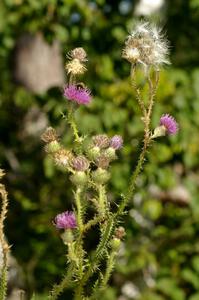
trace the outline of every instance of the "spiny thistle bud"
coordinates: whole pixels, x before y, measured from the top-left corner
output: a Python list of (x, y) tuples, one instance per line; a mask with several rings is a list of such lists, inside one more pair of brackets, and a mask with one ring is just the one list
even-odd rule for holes
[(54, 128), (50, 127), (49, 126), (41, 136), (42, 141), (47, 142), (45, 143), (49, 143), (55, 141), (59, 140), (58, 139), (58, 136)]
[(96, 160), (96, 164), (99, 168), (106, 169), (109, 167), (110, 161), (109, 157), (107, 157), (107, 156), (103, 154), (99, 156)]
[(72, 151), (66, 150), (62, 148), (63, 149), (59, 149), (53, 156), (55, 162), (58, 166), (66, 168), (68, 167), (70, 163), (73, 158), (73, 154), (70, 152)]
[(109, 146), (110, 142), (108, 136), (104, 134), (100, 134), (92, 137), (93, 144), (101, 149), (106, 148)]
[(123, 144), (123, 140), (121, 136), (120, 135), (117, 135), (113, 136), (110, 140), (110, 147), (115, 148), (113, 149), (118, 150), (122, 148)]
[(82, 155), (83, 156), (78, 156), (72, 159), (71, 165), (74, 170), (79, 171), (86, 171), (89, 167), (89, 162), (86, 158), (86, 157)]
[(104, 184), (110, 179), (110, 175), (107, 170), (101, 169), (103, 168), (98, 168), (98, 169), (92, 172), (92, 178), (95, 183), (100, 184)]
[(78, 47), (72, 50), (68, 53), (68, 57), (74, 59), (78, 59), (78, 60), (83, 62), (87, 61), (87, 54), (85, 50), (81, 47)]
[(111, 244), (112, 250), (117, 252), (119, 249), (121, 244), (121, 240), (115, 237), (111, 240)]
[(137, 63), (141, 64), (146, 67), (152, 66), (158, 69), (161, 65), (165, 64), (169, 64), (168, 55), (168, 43), (166, 39), (164, 39), (163, 35), (160, 29), (152, 25), (147, 22), (143, 22), (141, 21), (136, 24), (134, 29), (130, 35), (128, 36), (122, 53), (122, 57), (126, 59), (133, 64)]
[(124, 227), (120, 226), (119, 227), (115, 229), (115, 237), (119, 239), (122, 239), (126, 234)]
[(159, 137), (167, 135), (166, 134), (166, 128), (163, 126), (160, 126), (156, 127), (152, 136), (152, 138), (156, 138)]
[(74, 239), (73, 233), (72, 230), (68, 229), (66, 230), (61, 234), (61, 238), (62, 238), (64, 244), (67, 245), (72, 243)]
[(87, 151), (87, 156), (88, 156), (90, 160), (96, 160), (100, 155), (100, 148), (97, 146), (92, 146), (88, 148)]
[(111, 147), (107, 148), (104, 152), (104, 156), (106, 156), (109, 161), (115, 160), (117, 157), (115, 152), (116, 152), (114, 148)]
[(48, 153), (52, 154), (57, 152), (61, 147), (61, 145), (55, 140), (53, 141), (52, 141), (45, 146), (45, 151)]
[(75, 184), (77, 186), (84, 186), (88, 181), (88, 177), (86, 173), (82, 171), (78, 171), (70, 177), (70, 179), (74, 185)]

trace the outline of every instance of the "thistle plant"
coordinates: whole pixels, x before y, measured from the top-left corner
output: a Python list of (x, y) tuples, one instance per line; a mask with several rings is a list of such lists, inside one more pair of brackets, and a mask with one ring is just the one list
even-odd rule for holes
[[(79, 79), (86, 71), (87, 54), (83, 48), (76, 48), (68, 54), (66, 63), (67, 81), (63, 94), (66, 99), (67, 113), (67, 121), (72, 131), (74, 141), (72, 149), (66, 149), (61, 143), (55, 130), (49, 126), (43, 134), (41, 139), (46, 143), (45, 149), (56, 165), (62, 168), (69, 177), (74, 186), (73, 205), (70, 211), (60, 212), (55, 218), (53, 223), (67, 249), (67, 270), (60, 283), (55, 284), (48, 298), (52, 300), (57, 299), (66, 288), (74, 290), (74, 300), (85, 299), (97, 299), (102, 296), (114, 268), (121, 242), (125, 235), (125, 229), (119, 225), (124, 217), (134, 194), (137, 178), (142, 170), (147, 152), (153, 141), (158, 137), (177, 133), (178, 125), (174, 118), (167, 114), (160, 116), (160, 122), (154, 130), (151, 129), (151, 121), (160, 72), (163, 65), (169, 64), (168, 55), (168, 44), (158, 28), (145, 22), (138, 22), (127, 38), (121, 56), (128, 61), (131, 67), (130, 78), (141, 113), (141, 121), (143, 122), (144, 134), (141, 152), (136, 166), (129, 181), (129, 189), (123, 193), (118, 203), (110, 204), (107, 194), (108, 184), (110, 177), (110, 166), (117, 158), (117, 154), (123, 146), (123, 137), (116, 135), (111, 137), (106, 134), (99, 134), (91, 137), (80, 134), (75, 118), (75, 112), (83, 105), (88, 105), (93, 101), (91, 91), (83, 83), (79, 83)], [(88, 253), (85, 246), (85, 241), (93, 228), (96, 233), (98, 242), (95, 249)], [(144, 86), (140, 87), (138, 83), (138, 75), (142, 72)], [(148, 99), (143, 98), (142, 89), (148, 87)]]

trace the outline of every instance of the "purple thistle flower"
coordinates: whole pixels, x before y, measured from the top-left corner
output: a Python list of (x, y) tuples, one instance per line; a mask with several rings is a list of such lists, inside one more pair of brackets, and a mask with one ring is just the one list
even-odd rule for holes
[(117, 150), (121, 148), (123, 144), (123, 140), (121, 136), (117, 135), (116, 135), (112, 137), (110, 141), (110, 147), (115, 148), (113, 149)]
[(54, 225), (55, 225), (57, 229), (72, 229), (76, 228), (77, 225), (76, 220), (75, 214), (71, 211), (66, 211), (62, 213), (57, 215), (54, 220)]
[(85, 105), (90, 103), (91, 101), (91, 93), (89, 89), (88, 88), (78, 87), (75, 85), (69, 85), (64, 88), (64, 95), (68, 100), (76, 102), (76, 103)]
[(173, 117), (168, 114), (163, 114), (160, 119), (160, 125), (165, 127), (166, 131), (167, 134), (172, 135), (176, 134), (179, 129), (178, 123), (176, 121)]

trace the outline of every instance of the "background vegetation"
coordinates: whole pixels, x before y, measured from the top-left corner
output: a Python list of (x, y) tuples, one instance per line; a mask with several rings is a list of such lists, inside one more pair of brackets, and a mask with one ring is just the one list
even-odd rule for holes
[[(16, 41), (24, 33), (36, 34), (41, 31), (49, 44), (55, 39), (60, 42), (63, 58), (70, 49), (81, 45), (87, 50), (89, 57), (89, 71), (86, 77), (87, 84), (92, 90), (94, 97), (92, 104), (87, 108), (82, 108), (78, 111), (77, 118), (82, 132), (99, 133), (104, 131), (110, 134), (118, 133), (124, 137), (125, 144), (120, 159), (112, 166), (112, 178), (110, 186), (110, 198), (117, 197), (127, 187), (129, 175), (136, 161), (143, 132), (138, 107), (129, 80), (129, 64), (121, 58), (121, 51), (125, 37), (131, 25), (136, 18), (133, 12), (137, 1), (110, 1), (98, 0), (94, 1), (56, 0), (2, 0), (0, 4), (0, 113), (1, 127), (0, 164), (7, 172), (6, 182), (10, 200), (10, 208), (7, 224), (7, 237), (12, 247), (12, 252), (24, 272), (25, 289), (29, 295), (36, 290), (38, 299), (46, 299), (45, 294), (53, 282), (60, 278), (65, 268), (64, 248), (50, 220), (59, 212), (72, 206), (72, 193), (70, 183), (64, 174), (57, 170), (45, 156), (40, 139), (40, 129), (34, 134), (26, 132), (28, 116), (32, 108), (36, 108), (38, 112), (34, 118), (28, 121), (34, 128), (42, 117), (51, 125), (58, 129), (66, 145), (71, 144), (71, 134), (61, 113), (65, 111), (65, 101), (62, 96), (60, 88), (53, 88), (42, 94), (32, 93), (14, 81), (13, 74)], [(118, 263), (106, 296), (108, 300), (115, 299), (170, 300), (199, 300), (199, 199), (198, 195), (199, 181), (199, 143), (199, 57), (198, 53), (199, 45), (198, 29), (199, 15), (199, 0), (167, 0), (164, 7), (158, 14), (149, 17), (163, 25), (171, 43), (171, 66), (162, 72), (153, 123), (157, 124), (159, 116), (165, 112), (173, 114), (181, 126), (178, 136), (167, 139), (160, 139), (151, 150), (145, 169), (139, 180), (137, 191), (124, 224), (127, 230), (127, 235), (119, 256)]]

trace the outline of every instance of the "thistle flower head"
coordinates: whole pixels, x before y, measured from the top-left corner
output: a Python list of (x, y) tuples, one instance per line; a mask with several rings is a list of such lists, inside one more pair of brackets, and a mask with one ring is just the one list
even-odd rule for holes
[(72, 161), (71, 166), (72, 166), (74, 170), (79, 171), (86, 171), (89, 167), (89, 161), (82, 155), (83, 156), (78, 156), (72, 159)]
[(64, 96), (70, 101), (76, 102), (76, 103), (85, 105), (90, 103), (91, 101), (91, 93), (89, 89), (87, 88), (79, 87), (75, 85), (67, 85), (64, 89)]
[(126, 39), (125, 46), (122, 53), (122, 57), (126, 59), (131, 63), (138, 63), (143, 65), (146, 67), (153, 66), (157, 69), (164, 64), (169, 64), (168, 55), (168, 43), (161, 32), (161, 29), (157, 28), (156, 26), (152, 25), (147, 22), (138, 22), (135, 26), (134, 30), (131, 33)]
[(110, 141), (110, 147), (115, 148), (113, 149), (117, 150), (121, 148), (122, 148), (123, 142), (123, 140), (121, 136), (120, 135), (116, 135), (112, 137)]
[(100, 135), (93, 136), (92, 140), (95, 146), (99, 147), (100, 149), (107, 148), (109, 146), (110, 142), (110, 141), (107, 135), (103, 134), (98, 134)]
[(173, 117), (168, 114), (163, 114), (160, 119), (160, 124), (162, 127), (163, 125), (165, 129), (167, 134), (172, 135), (176, 134), (179, 129), (178, 123), (176, 121)]
[(103, 154), (99, 156), (96, 160), (96, 165), (99, 167), (97, 168), (106, 169), (108, 168), (110, 163), (110, 159), (105, 155), (103, 155)]
[(71, 211), (66, 211), (62, 213), (57, 215), (54, 220), (54, 225), (55, 225), (57, 229), (73, 229), (77, 227), (76, 219), (75, 214)]
[(68, 167), (73, 158), (73, 154), (68, 150), (66, 150), (62, 148), (63, 149), (59, 149), (53, 156), (53, 158), (56, 164), (61, 167)]
[(59, 140), (58, 139), (58, 136), (54, 128), (50, 127), (49, 126), (41, 136), (41, 138), (44, 142), (49, 143), (55, 141)]
[(85, 73), (86, 69), (85, 65), (79, 60), (80, 59), (75, 58), (73, 60), (67, 63), (66, 62), (65, 68), (68, 74), (76, 75), (80, 75), (84, 73)]
[(120, 226), (119, 227), (115, 229), (115, 237), (119, 238), (117, 239), (122, 239), (125, 235), (126, 234), (125, 231), (124, 227)]
[(71, 59), (77, 59), (82, 62), (88, 61), (87, 60), (87, 54), (85, 50), (81, 47), (78, 47), (74, 49), (69, 52), (67, 56)]

